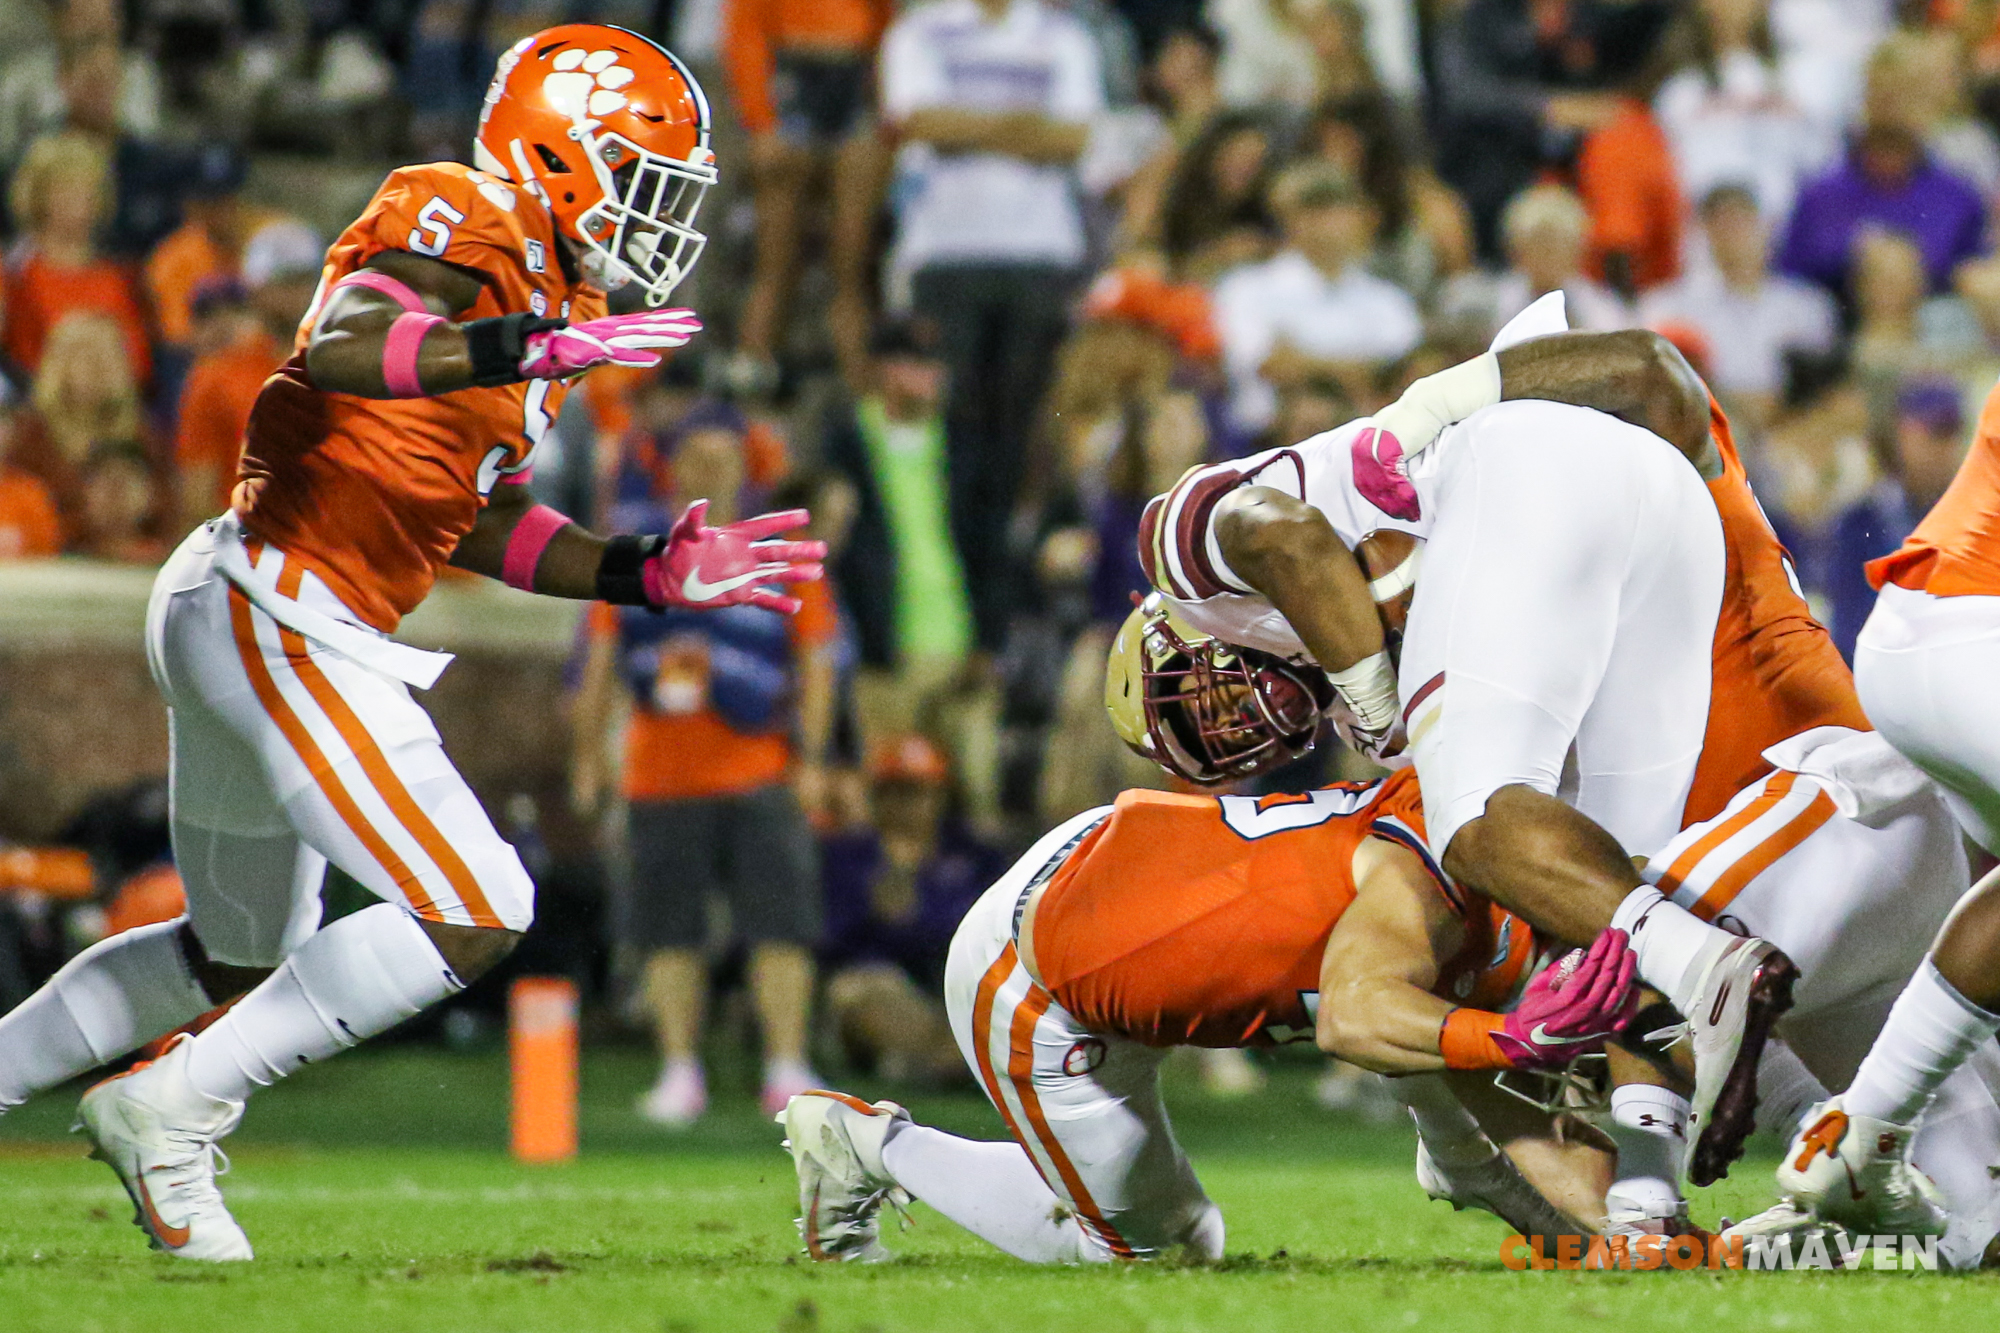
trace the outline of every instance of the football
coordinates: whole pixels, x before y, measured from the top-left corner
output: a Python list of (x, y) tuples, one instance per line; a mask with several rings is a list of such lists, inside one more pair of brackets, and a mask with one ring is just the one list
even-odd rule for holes
[(1383, 529), (1370, 534), (1356, 547), (1355, 553), (1371, 586), (1386, 630), (1398, 635), (1403, 631), (1414, 591), (1414, 581), (1423, 541), (1402, 531)]

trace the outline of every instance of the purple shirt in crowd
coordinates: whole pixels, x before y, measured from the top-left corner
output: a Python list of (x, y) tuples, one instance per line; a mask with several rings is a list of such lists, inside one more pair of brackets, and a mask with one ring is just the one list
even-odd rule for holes
[(1860, 229), (1868, 223), (1905, 233), (1920, 247), (1933, 290), (1944, 290), (1957, 263), (1985, 252), (1985, 209), (1976, 188), (1925, 155), (1911, 179), (1898, 190), (1884, 190), (1864, 176), (1851, 153), (1829, 173), (1805, 185), (1800, 192), (1777, 260), (1777, 269), (1841, 292), (1848, 282), (1852, 246)]
[(917, 983), (933, 990), (941, 987), (946, 953), (960, 920), (980, 895), (1008, 869), (1007, 859), (954, 822), (946, 822), (931, 858), (916, 872), (916, 906), (909, 917), (890, 921), (876, 916), (870, 890), (883, 869), (883, 851), (875, 832), (865, 829), (831, 835), (822, 840), (822, 881), (825, 911), (820, 960), (826, 970), (866, 963), (892, 963), (904, 969)]

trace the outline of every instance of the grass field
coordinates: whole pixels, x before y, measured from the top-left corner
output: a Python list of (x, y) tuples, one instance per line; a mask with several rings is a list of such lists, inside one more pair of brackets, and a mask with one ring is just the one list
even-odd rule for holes
[[(1218, 1266), (1041, 1271), (1005, 1258), (920, 1206), (915, 1228), (889, 1237), (899, 1259), (877, 1268), (813, 1266), (796, 1257), (790, 1163), (744, 1093), (721, 1090), (716, 1111), (693, 1133), (669, 1137), (638, 1122), (629, 1107), (651, 1070), (639, 1052), (596, 1053), (585, 1066), (584, 1159), (561, 1167), (519, 1167), (504, 1157), (504, 1064), (499, 1054), (445, 1055), (409, 1047), (360, 1052), (301, 1075), (260, 1098), (231, 1144), (235, 1167), (224, 1188), (260, 1253), (255, 1264), (210, 1269), (149, 1254), (112, 1177), (65, 1134), (74, 1092), (52, 1095), (0, 1121), (0, 1331), (476, 1333), (663, 1333), (747, 1329), (797, 1333), (923, 1330), (1086, 1330), (1091, 1333), (1185, 1330), (1418, 1329), (1433, 1333), (1564, 1324), (1632, 1330), (2000, 1329), (2000, 1279), (1913, 1274), (1512, 1273), (1498, 1263), (1501, 1224), (1426, 1201), (1411, 1181), (1409, 1134), (1332, 1115), (1310, 1102), (1306, 1066), (1281, 1067), (1269, 1091), (1250, 1101), (1215, 1103), (1184, 1087), (1173, 1100), (1183, 1140), (1228, 1220), (1230, 1260)], [(998, 1119), (970, 1095), (912, 1098), (919, 1117), (959, 1132), (997, 1137)], [(1760, 1164), (1701, 1203), (1741, 1214), (1769, 1178)]]

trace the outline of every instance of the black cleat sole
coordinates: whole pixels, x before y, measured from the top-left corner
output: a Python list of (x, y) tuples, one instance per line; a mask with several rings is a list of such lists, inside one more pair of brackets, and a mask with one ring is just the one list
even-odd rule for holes
[(1798, 970), (1788, 957), (1775, 949), (1758, 969), (1751, 983), (1751, 995), (1746, 1010), (1743, 1040), (1707, 1124), (1701, 1127), (1689, 1161), (1688, 1176), (1693, 1185), (1706, 1186), (1726, 1177), (1730, 1164), (1742, 1156), (1748, 1138), (1754, 1130), (1757, 1103), (1756, 1075), (1761, 1056), (1775, 1022), (1791, 1008)]

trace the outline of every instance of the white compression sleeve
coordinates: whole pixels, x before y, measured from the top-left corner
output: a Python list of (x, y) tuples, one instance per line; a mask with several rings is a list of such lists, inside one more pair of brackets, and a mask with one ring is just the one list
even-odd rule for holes
[(98, 942), (72, 959), (32, 996), (0, 1019), (0, 1111), (118, 1057), (197, 1018), (214, 1005), (189, 968), (177, 935), (185, 917), (129, 930)]
[(1032, 1263), (1076, 1263), (1084, 1258), (1081, 1229), (1061, 1200), (1043, 1180), (1026, 1153), (1017, 1143), (967, 1140), (922, 1125), (906, 1124), (893, 1129), (882, 1151), (883, 1164), (899, 1185), (946, 1217), (1009, 1254)]
[(201, 1092), (213, 1098), (235, 1102), (310, 1063), (324, 1060), (401, 1022), (463, 988), (413, 916), (400, 907), (383, 902), (336, 921), (311, 937), (269, 978), (189, 1044), (188, 1077)]

